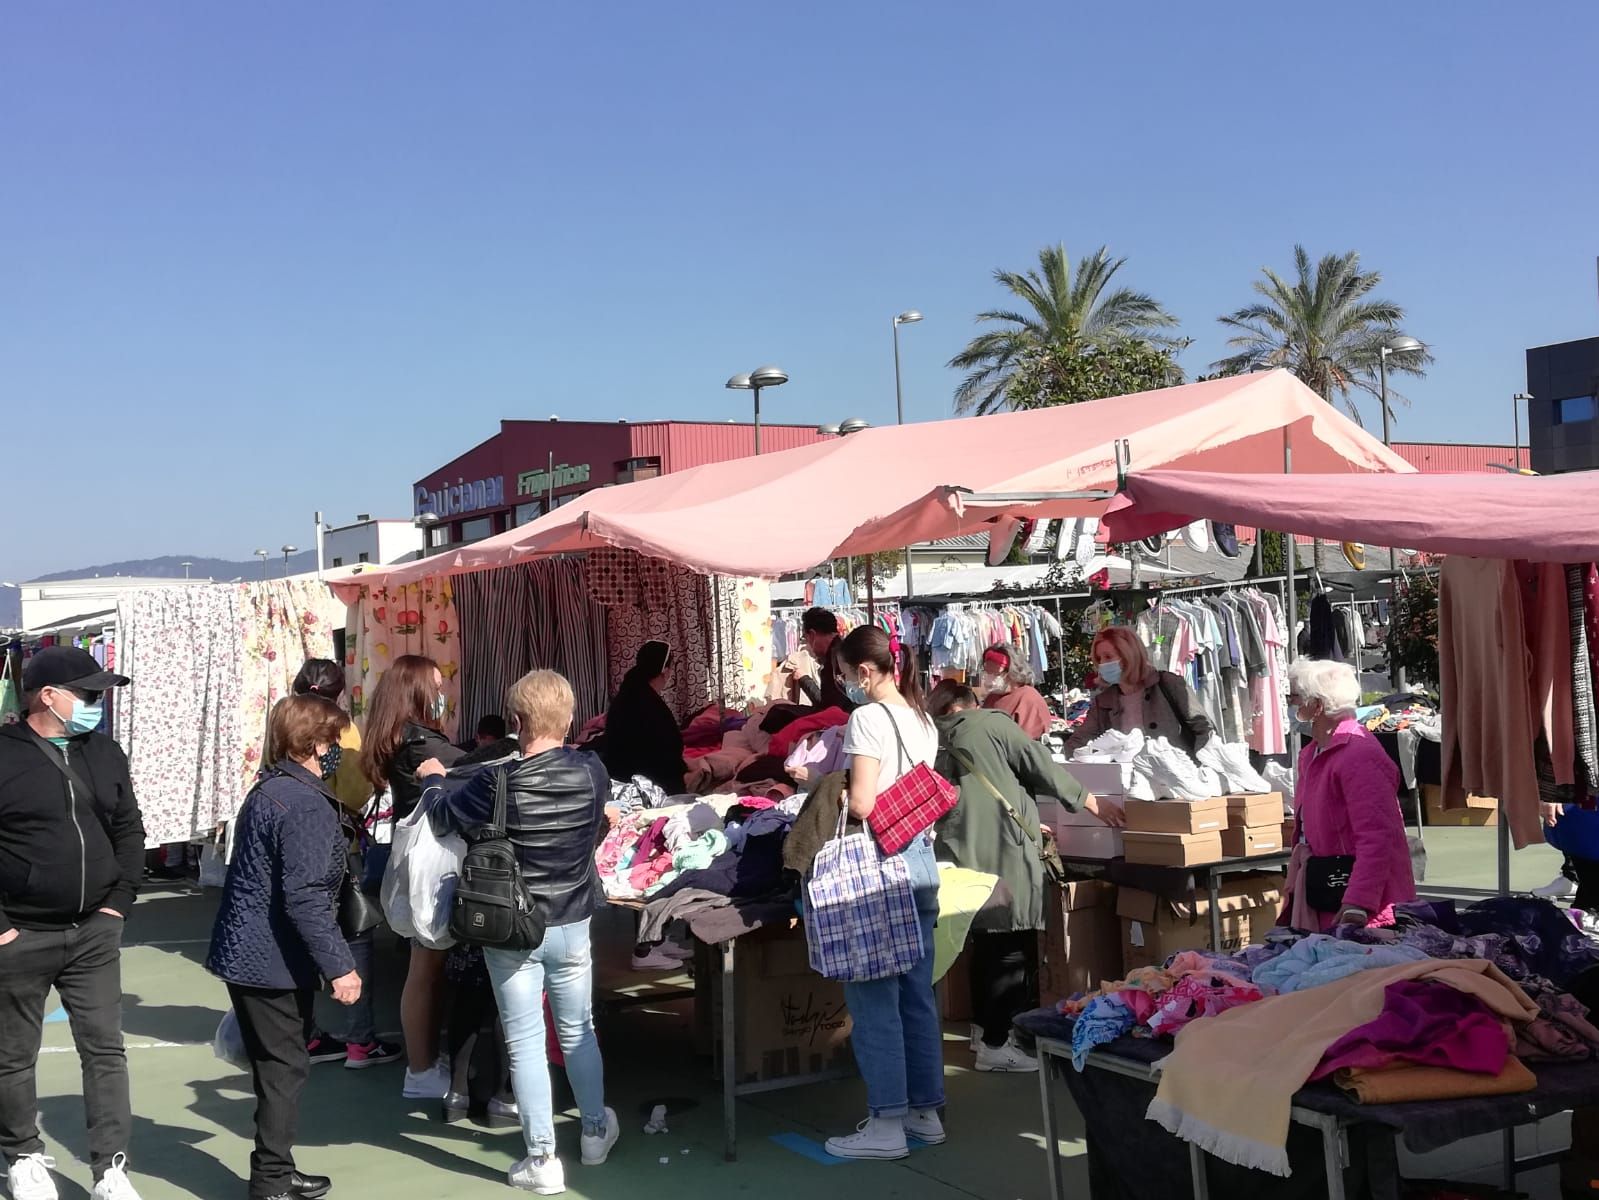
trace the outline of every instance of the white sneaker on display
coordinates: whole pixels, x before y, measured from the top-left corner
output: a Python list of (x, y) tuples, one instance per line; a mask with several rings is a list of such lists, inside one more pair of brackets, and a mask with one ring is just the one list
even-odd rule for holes
[(1142, 729), (1135, 729), (1124, 733), (1118, 730), (1108, 730), (1078, 749), (1073, 756), (1075, 761), (1089, 763), (1131, 763), (1144, 747), (1145, 739)]
[(1185, 751), (1173, 746), (1164, 737), (1147, 741), (1135, 765), (1135, 770), (1142, 770), (1152, 780), (1157, 798), (1197, 801), (1223, 795), (1221, 783), (1215, 772), (1196, 764)]
[(941, 1145), (948, 1139), (938, 1113), (934, 1109), (920, 1112), (913, 1112), (904, 1120), (904, 1131), (907, 1137), (927, 1145)]
[(113, 1158), (112, 1163), (93, 1190), (91, 1200), (141, 1200), (126, 1174), (126, 1154), (118, 1153)]
[(605, 1163), (609, 1154), (618, 1141), (620, 1132), (619, 1120), (614, 1110), (607, 1106), (605, 1110), (606, 1126), (604, 1132), (592, 1135), (585, 1131), (581, 1138), (581, 1160), (584, 1166), (597, 1166)]
[(975, 1065), (978, 1072), (997, 1073), (1036, 1073), (1039, 1068), (1037, 1059), (1027, 1054), (1012, 1041), (1008, 1041), (1000, 1047), (979, 1046)]
[(1254, 769), (1249, 760), (1248, 746), (1236, 743), (1224, 743), (1213, 737), (1195, 756), (1199, 764), (1212, 769), (1218, 774), (1230, 794), (1264, 794), (1274, 790), (1268, 781)]
[(11, 1163), (8, 1173), (9, 1192), (12, 1200), (59, 1200), (59, 1193), (50, 1172), (56, 1165), (54, 1158), (40, 1153), (21, 1156)]
[(403, 1088), (403, 1097), (409, 1099), (442, 1100), (450, 1095), (453, 1073), (447, 1063), (440, 1062), (430, 1069), (422, 1072), (414, 1072), (407, 1067)]
[(1134, 764), (1127, 784), (1126, 797), (1132, 799), (1147, 801), (1154, 801), (1156, 797), (1153, 782), (1146, 770), (1142, 769), (1138, 764)]
[(1531, 892), (1534, 897), (1552, 900), (1568, 899), (1574, 897), (1577, 891), (1577, 885), (1563, 875), (1557, 877), (1548, 884)]
[(862, 1160), (898, 1160), (909, 1156), (904, 1119), (898, 1118), (869, 1118), (859, 1125), (856, 1133), (845, 1137), (829, 1138), (824, 1147), (828, 1154), (840, 1158)]
[(558, 1195), (565, 1192), (564, 1170), (559, 1159), (552, 1154), (541, 1159), (527, 1158), (511, 1169), (508, 1176), (509, 1182), (512, 1187), (542, 1195)]

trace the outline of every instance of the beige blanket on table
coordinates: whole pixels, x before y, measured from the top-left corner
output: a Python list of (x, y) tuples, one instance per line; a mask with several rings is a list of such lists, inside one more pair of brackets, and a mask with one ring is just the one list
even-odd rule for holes
[(1189, 1024), (1177, 1037), (1174, 1052), (1160, 1063), (1161, 1081), (1146, 1115), (1170, 1132), (1225, 1161), (1285, 1177), (1290, 1174), (1286, 1147), (1292, 1097), (1305, 1084), (1329, 1047), (1346, 1034), (1376, 1019), (1383, 1011), (1387, 985), (1403, 980), (1431, 980), (1476, 996), (1501, 1018), (1529, 1023), (1539, 1012), (1519, 987), (1487, 961), (1423, 961), (1363, 972), (1324, 986), (1267, 999)]

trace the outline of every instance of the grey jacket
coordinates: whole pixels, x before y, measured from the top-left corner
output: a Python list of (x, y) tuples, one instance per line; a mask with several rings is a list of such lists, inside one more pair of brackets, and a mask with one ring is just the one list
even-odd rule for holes
[[(1169, 672), (1156, 672), (1146, 686), (1143, 696), (1143, 732), (1148, 739), (1161, 737), (1192, 754), (1209, 740), (1213, 732), (1212, 724), (1192, 688), (1183, 677)], [(1128, 732), (1123, 719), (1124, 697), (1121, 687), (1106, 687), (1096, 694), (1085, 721), (1069, 738), (1065, 747), (1066, 755), (1109, 730)]]

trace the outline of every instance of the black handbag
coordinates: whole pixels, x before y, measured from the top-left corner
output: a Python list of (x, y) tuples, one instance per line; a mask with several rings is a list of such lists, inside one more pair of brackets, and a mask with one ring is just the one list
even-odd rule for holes
[(502, 767), (495, 771), (495, 802), (490, 823), (466, 835), (468, 848), (464, 858), (450, 916), (450, 933), (458, 942), (503, 950), (529, 951), (540, 947), (545, 933), (545, 916), (542, 908), (525, 884), (516, 848), (506, 835), (507, 770)]
[(1343, 908), (1344, 897), (1352, 875), (1356, 861), (1354, 856), (1311, 856), (1306, 862), (1303, 873), (1306, 901), (1313, 910), (1322, 913), (1340, 913)]
[(347, 867), (340, 885), (337, 906), (337, 924), (346, 941), (350, 941), (376, 928), (384, 920), (381, 907), (363, 891), (360, 882), (360, 873), (355, 867), (353, 854), (347, 857)]

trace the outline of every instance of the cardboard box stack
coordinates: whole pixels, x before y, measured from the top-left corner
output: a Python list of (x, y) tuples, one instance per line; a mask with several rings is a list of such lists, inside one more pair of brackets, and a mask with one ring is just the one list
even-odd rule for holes
[(1216, 862), (1223, 858), (1222, 834), (1227, 824), (1227, 806), (1225, 798), (1197, 801), (1160, 800), (1156, 801), (1126, 800), (1127, 826), (1124, 834), (1125, 860), (1134, 864), (1167, 866), (1191, 866)]
[[(1124, 887), (1119, 889), (1116, 912), (1121, 924), (1123, 968), (1127, 972), (1142, 966), (1159, 966), (1176, 952), (1209, 947), (1209, 898), (1202, 893), (1191, 901), (1162, 899), (1150, 893)], [(1216, 949), (1231, 954), (1263, 939), (1275, 923), (1282, 904), (1282, 875), (1260, 875), (1229, 880), (1220, 889), (1222, 944)]]
[(1236, 795), (1227, 797), (1227, 827), (1223, 835), (1223, 848), (1227, 858), (1243, 858), (1278, 853), (1289, 848), (1284, 838), (1284, 807), (1281, 793), (1268, 793), (1259, 795)]
[(1040, 1002), (1052, 1008), (1058, 1000), (1095, 989), (1102, 983), (1121, 978), (1122, 954), (1120, 926), (1116, 912), (1117, 887), (1102, 881), (1080, 881), (1060, 887), (1048, 883), (1045, 904), (1046, 928), (1040, 936)]

